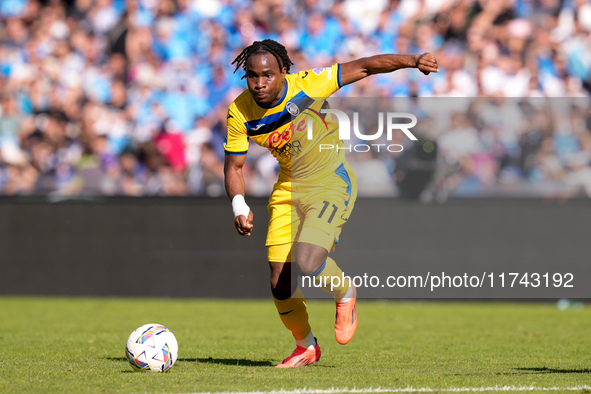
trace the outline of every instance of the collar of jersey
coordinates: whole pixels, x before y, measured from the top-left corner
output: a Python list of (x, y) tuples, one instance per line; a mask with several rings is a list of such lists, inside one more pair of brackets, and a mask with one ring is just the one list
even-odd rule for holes
[(288, 86), (288, 82), (286, 78), (284, 78), (284, 87), (281, 98), (280, 99), (276, 104), (267, 108), (263, 107), (262, 107), (255, 101), (256, 104), (261, 108), (265, 109), (269, 109), (274, 108), (280, 105), (284, 100), (286, 96)]

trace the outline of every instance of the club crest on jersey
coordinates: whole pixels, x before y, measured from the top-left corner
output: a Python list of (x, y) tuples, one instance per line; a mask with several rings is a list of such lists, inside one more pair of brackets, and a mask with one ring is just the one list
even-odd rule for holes
[(299, 115), (299, 111), (300, 112), (298, 107), (295, 103), (291, 102), (289, 102), (286, 104), (286, 108), (289, 113), (293, 116), (295, 116)]

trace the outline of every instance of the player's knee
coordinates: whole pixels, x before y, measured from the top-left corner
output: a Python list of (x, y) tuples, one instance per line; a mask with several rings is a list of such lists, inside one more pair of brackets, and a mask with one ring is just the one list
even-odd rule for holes
[(290, 281), (280, 280), (272, 281), (271, 282), (271, 291), (274, 297), (279, 300), (283, 300), (289, 298), (292, 293), (292, 287)]
[(303, 247), (298, 249), (297, 256), (297, 263), (301, 274), (305, 276), (311, 275), (315, 273), (322, 265), (326, 259), (328, 254), (325, 249), (315, 245), (309, 245), (309, 247)]
[(300, 259), (302, 260), (298, 260), (298, 267), (302, 275), (307, 276), (311, 275), (317, 271), (320, 266), (322, 262), (320, 262), (314, 261), (310, 259), (306, 260), (307, 259)]

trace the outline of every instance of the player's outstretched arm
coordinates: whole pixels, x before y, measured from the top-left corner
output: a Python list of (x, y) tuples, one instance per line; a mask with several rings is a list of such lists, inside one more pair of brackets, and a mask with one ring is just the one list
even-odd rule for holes
[(438, 67), (437, 60), (433, 54), (428, 52), (421, 54), (410, 55), (388, 54), (378, 55), (362, 58), (341, 64), (341, 81), (343, 86), (360, 80), (370, 75), (382, 73), (389, 73), (404, 68), (417, 68), (426, 75), (432, 72), (439, 72)]
[(234, 155), (226, 155), (224, 164), (225, 186), (227, 194), (232, 202), (235, 217), (234, 222), (237, 230), (240, 235), (246, 236), (250, 236), (253, 228), (253, 213), (244, 201), (245, 185), (242, 169), (246, 160), (246, 155), (232, 156)]

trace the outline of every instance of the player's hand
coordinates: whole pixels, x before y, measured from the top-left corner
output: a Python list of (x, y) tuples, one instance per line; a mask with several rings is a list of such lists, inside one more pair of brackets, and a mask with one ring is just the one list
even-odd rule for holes
[(432, 54), (428, 52), (418, 55), (417, 54), (416, 66), (423, 74), (427, 75), (431, 72), (439, 72), (438, 65), (436, 57)]
[(243, 216), (245, 215), (240, 215), (235, 218), (235, 225), (237, 230), (240, 235), (245, 236), (250, 236), (253, 228), (253, 212), (249, 211), (248, 217)]

